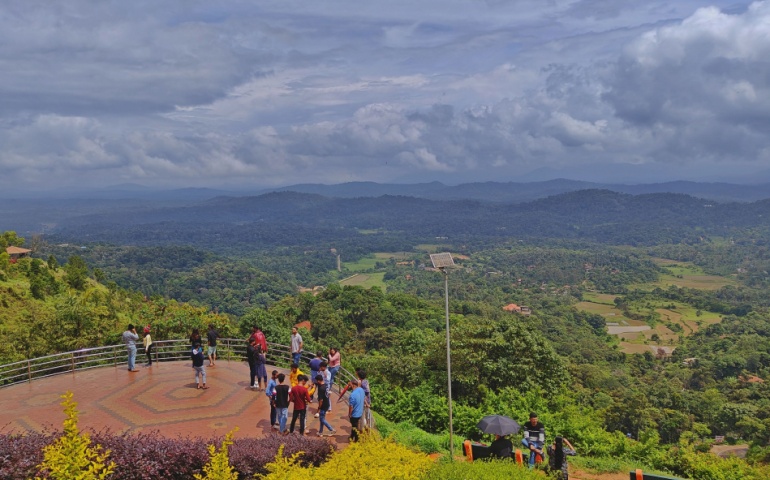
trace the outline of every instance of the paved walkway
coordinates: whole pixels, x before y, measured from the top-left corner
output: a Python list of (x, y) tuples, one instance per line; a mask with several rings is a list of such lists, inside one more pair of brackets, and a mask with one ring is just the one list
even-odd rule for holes
[[(109, 429), (116, 433), (158, 431), (166, 437), (186, 436), (207, 438), (224, 435), (235, 427), (240, 427), (235, 437), (261, 437), (271, 433), (269, 418), (269, 404), (264, 392), (251, 390), (249, 386), (249, 369), (245, 362), (218, 361), (215, 367), (206, 367), (208, 390), (196, 389), (193, 370), (189, 361), (155, 363), (150, 367), (138, 367), (140, 372), (130, 373), (124, 367), (105, 367), (68, 373), (0, 389), (0, 432), (7, 433), (13, 432), (42, 431), (47, 428), (62, 430), (64, 415), (60, 395), (68, 391), (72, 391), (80, 413), (79, 427), (97, 430)], [(338, 445), (346, 444), (351, 427), (347, 417), (347, 402), (336, 403), (337, 393), (332, 396), (332, 412), (326, 417), (338, 433), (329, 438)], [(317, 435), (319, 421), (311, 416), (316, 412), (316, 403), (308, 408), (308, 423), (309, 435)]]

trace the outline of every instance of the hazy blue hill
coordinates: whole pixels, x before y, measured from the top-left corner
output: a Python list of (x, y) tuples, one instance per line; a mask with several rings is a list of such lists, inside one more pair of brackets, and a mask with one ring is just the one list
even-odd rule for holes
[(309, 193), (339, 198), (378, 197), (385, 195), (401, 195), (438, 200), (452, 200), (469, 199), (489, 202), (508, 203), (526, 202), (559, 194), (588, 189), (604, 189), (616, 192), (638, 195), (648, 193), (679, 193), (720, 202), (750, 202), (770, 197), (770, 184), (752, 185), (741, 185), (725, 183), (707, 183), (680, 181), (661, 183), (628, 185), (622, 184), (606, 184), (564, 179), (556, 179), (547, 181), (529, 182), (479, 182), (448, 186), (438, 182), (408, 185), (392, 184), (383, 184), (371, 182), (355, 182), (332, 185), (303, 184), (284, 187), (270, 191)]
[(238, 197), (218, 197), (198, 204), (179, 207), (121, 209), (118, 215), (112, 212), (77, 217), (57, 227), (57, 236), (63, 240), (87, 237), (90, 241), (145, 244), (187, 243), (200, 246), (221, 243), (224, 237), (232, 245), (304, 245), (323, 239), (334, 241), (357, 238), (359, 229), (375, 230), (385, 234), (429, 240), (439, 237), (498, 237), (502, 236), (581, 239), (617, 244), (653, 244), (663, 242), (695, 241), (705, 235), (734, 235), (738, 229), (766, 227), (770, 224), (770, 200), (751, 203), (718, 203), (677, 193), (658, 193), (634, 195), (602, 189), (592, 189), (564, 193), (524, 203), (492, 203), (474, 200), (439, 200), (389, 195), (377, 197), (333, 198), (320, 195), (292, 192), (274, 192), (258, 196)]
[(385, 195), (397, 195), (427, 198), (432, 198), (449, 187), (439, 182), (435, 182), (416, 184), (384, 184), (373, 182), (349, 182), (335, 185), (309, 184), (298, 184), (265, 191), (285, 192), (290, 191), (294, 192), (316, 194), (333, 197), (346, 198), (371, 197), (379, 197)]

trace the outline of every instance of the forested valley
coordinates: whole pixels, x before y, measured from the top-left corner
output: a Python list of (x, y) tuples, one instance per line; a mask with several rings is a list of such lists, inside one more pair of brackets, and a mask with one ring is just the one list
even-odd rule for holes
[[(483, 415), (497, 413), (524, 420), (530, 410), (538, 411), (550, 435), (565, 435), (587, 458), (623, 460), (694, 478), (768, 478), (770, 469), (770, 202), (720, 203), (673, 193), (635, 195), (588, 189), (518, 204), (457, 200), (442, 201), (393, 196), (350, 199), (286, 192), (253, 197), (222, 197), (194, 205), (161, 209), (141, 208), (119, 215), (94, 214), (73, 219), (48, 234), (22, 237), (9, 230), (0, 237), (1, 252), (9, 245), (32, 248), (32, 257), (13, 259), (0, 252), (0, 331), (9, 341), (0, 344), (0, 364), (59, 351), (115, 343), (127, 323), (152, 324), (157, 338), (186, 338), (191, 330), (214, 322), (225, 336), (244, 337), (258, 323), (271, 341), (286, 343), (292, 325), (309, 320), (312, 329), (304, 334), (311, 350), (339, 347), (346, 368), (366, 368), (371, 382), (374, 410), (390, 422), (404, 423), (435, 436), (443, 449), (448, 425), (443, 275), (431, 268), (429, 253), (449, 251), (457, 264), (448, 277), (451, 332), (455, 432), (465, 438), (480, 439), (476, 424)], [(750, 446), (747, 458), (721, 460), (707, 453), (717, 437)]]

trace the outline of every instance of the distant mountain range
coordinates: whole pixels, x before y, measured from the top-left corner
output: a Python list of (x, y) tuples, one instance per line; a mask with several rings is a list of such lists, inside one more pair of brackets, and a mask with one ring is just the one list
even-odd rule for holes
[[(301, 184), (277, 188), (233, 191), (199, 188), (166, 190), (128, 184), (93, 190), (61, 190), (0, 200), (0, 230), (14, 230), (23, 235), (58, 231), (67, 226), (114, 222), (136, 224), (160, 221), (258, 221), (269, 218), (273, 221), (295, 218), (304, 211), (301, 205), (309, 203), (314, 210), (322, 204), (348, 214), (359, 206), (366, 206), (374, 211), (396, 201), (396, 197), (413, 199), (413, 207), (418, 208), (419, 200), (428, 200), (440, 203), (452, 202), (453, 208), (466, 202), (479, 202), (481, 210), (488, 211), (491, 205), (512, 206), (557, 196), (559, 203), (570, 197), (560, 195), (589, 190), (635, 195), (664, 194), (681, 194), (713, 204), (747, 203), (770, 198), (770, 184), (746, 185), (723, 183), (704, 183), (680, 181), (654, 184), (624, 185), (607, 185), (563, 179), (529, 183), (501, 182), (469, 183), (451, 186), (436, 182), (417, 184), (383, 184), (371, 182), (355, 182), (333, 185)], [(258, 218), (242, 218), (239, 212), (246, 205), (258, 214)], [(289, 192), (311, 195), (307, 197), (276, 194)], [(351, 203), (352, 198), (378, 200)], [(436, 209), (442, 211), (449, 206), (441, 206)], [(280, 212), (275, 218), (270, 212)]]
[(471, 183), (449, 186), (436, 182), (417, 184), (383, 184), (371, 182), (355, 182), (332, 185), (308, 184), (300, 184), (262, 191), (291, 191), (305, 193), (310, 193), (339, 198), (376, 197), (384, 195), (399, 195), (438, 200), (450, 200), (471, 199), (489, 202), (512, 203), (520, 203), (563, 193), (591, 189), (601, 189), (636, 195), (654, 193), (679, 193), (720, 202), (748, 202), (770, 198), (770, 184), (752, 185), (744, 185), (725, 183), (708, 183), (681, 181), (661, 183), (630, 185), (618, 184), (604, 184), (571, 180), (559, 179), (549, 181), (521, 183), (515, 182), (491, 182)]
[(228, 246), (240, 245), (244, 248), (313, 244), (323, 240), (328, 242), (353, 241), (363, 235), (377, 234), (389, 238), (418, 238), (425, 241), (436, 238), (463, 239), (499, 238), (556, 238), (618, 244), (645, 245), (699, 241), (708, 236), (730, 237), (754, 229), (770, 229), (770, 199), (747, 203), (719, 203), (677, 193), (657, 193), (634, 195), (597, 189), (564, 193), (522, 203), (492, 203), (479, 200), (441, 200), (389, 195), (370, 197), (343, 198), (296, 192), (273, 192), (256, 196), (220, 197), (192, 205), (171, 207), (125, 207), (117, 211), (75, 216), (65, 219), (50, 232), (63, 241), (85, 241), (140, 245), (189, 244), (200, 246), (222, 245), (225, 238)]

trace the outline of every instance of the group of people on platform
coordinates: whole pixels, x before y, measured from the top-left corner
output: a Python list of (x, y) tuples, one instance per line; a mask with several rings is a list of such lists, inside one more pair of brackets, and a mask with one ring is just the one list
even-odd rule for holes
[[(247, 343), (246, 356), (250, 374), (249, 388), (258, 391), (264, 391), (270, 404), (270, 427), (282, 434), (293, 433), (299, 419), (298, 433), (303, 436), (306, 431), (307, 408), (316, 398), (317, 408), (314, 417), (319, 419), (318, 436), (324, 436), (324, 427), (330, 436), (337, 432), (325, 418), (332, 409), (331, 393), (341, 366), (340, 351), (336, 348), (330, 348), (325, 360), (323, 351), (318, 351), (308, 365), (311, 375), (307, 375), (299, 368), (305, 343), (295, 326), (292, 330), (290, 345), (292, 362), (289, 375), (273, 370), (268, 381), (267, 368), (268, 343), (264, 334), (258, 326), (254, 326)], [(365, 414), (371, 404), (371, 395), (365, 371), (358, 369), (357, 376), (340, 389), (337, 402), (341, 401), (346, 392), (350, 392), (348, 399), (348, 415), (351, 425), (350, 441), (357, 441), (359, 430), (368, 427)], [(204, 354), (203, 340), (199, 330), (193, 329), (190, 339), (192, 366), (195, 373), (196, 389), (207, 389), (205, 359), (207, 354), (210, 368), (216, 365), (218, 332), (213, 325), (209, 325), (207, 336), (207, 349)], [(122, 337), (128, 352), (128, 372), (137, 372), (135, 364), (139, 336), (134, 325), (130, 324)], [(153, 344), (149, 325), (143, 329), (143, 343), (147, 358), (146, 366), (152, 366)], [(291, 421), (287, 430), (288, 411), (290, 403), (294, 404)]]

